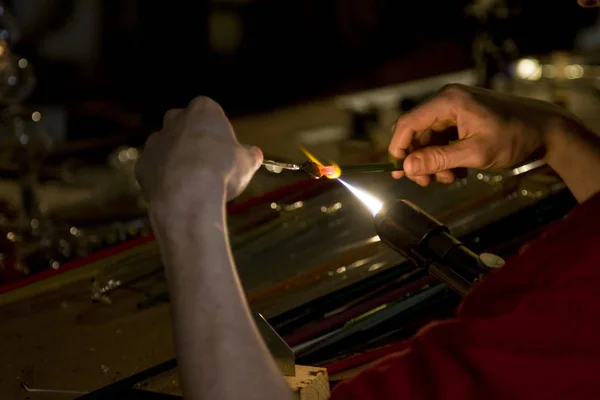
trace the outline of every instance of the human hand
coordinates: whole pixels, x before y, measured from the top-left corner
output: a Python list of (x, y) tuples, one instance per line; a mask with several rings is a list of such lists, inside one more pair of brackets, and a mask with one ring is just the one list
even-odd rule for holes
[(396, 123), (393, 137), (388, 150), (395, 157), (404, 159), (404, 172), (399, 171), (392, 173), (395, 178), (405, 176), (422, 186), (426, 186), (434, 179), (443, 183), (452, 183), (455, 178), (454, 170), (458, 168), (477, 168), (482, 169), (503, 168), (514, 166), (538, 154), (542, 155), (549, 150), (548, 143), (553, 132), (565, 126), (565, 120), (570, 118), (564, 110), (555, 105), (537, 100), (511, 96), (484, 89), (454, 84), (445, 87), (427, 101), (399, 118)]
[(153, 134), (148, 138), (141, 156), (136, 165), (136, 177), (143, 190), (145, 198), (151, 207), (161, 207), (166, 203), (175, 202), (180, 205), (188, 201), (195, 201), (214, 194), (222, 196), (224, 190), (227, 201), (235, 198), (243, 191), (262, 162), (262, 152), (256, 147), (243, 145), (238, 142), (232, 127), (220, 106), (208, 97), (198, 97), (191, 101), (186, 109), (171, 109), (164, 115), (162, 131)]

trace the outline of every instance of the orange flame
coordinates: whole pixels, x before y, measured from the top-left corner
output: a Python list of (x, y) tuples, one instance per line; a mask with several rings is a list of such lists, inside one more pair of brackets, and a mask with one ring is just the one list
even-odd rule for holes
[(339, 166), (335, 163), (331, 161), (331, 165), (327, 166), (323, 165), (319, 160), (304, 147), (300, 146), (301, 151), (306, 155), (308, 159), (318, 165), (322, 176), (324, 176), (330, 179), (335, 179), (341, 177), (341, 170)]

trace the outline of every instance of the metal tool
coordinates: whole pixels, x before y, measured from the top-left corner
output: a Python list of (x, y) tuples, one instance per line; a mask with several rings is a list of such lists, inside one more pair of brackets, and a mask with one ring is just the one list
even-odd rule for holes
[(301, 166), (297, 164), (280, 162), (271, 160), (263, 160), (262, 165), (273, 170), (277, 169), (282, 170), (300, 170)]
[(25, 382), (21, 382), (21, 387), (26, 391), (32, 393), (45, 393), (66, 394), (86, 394), (89, 392), (66, 390), (49, 389), (33, 388), (29, 387)]
[(490, 253), (477, 254), (473, 252), (451, 234), (448, 228), (414, 204), (406, 200), (394, 200), (383, 204), (382, 208), (375, 216), (375, 228), (381, 240), (414, 264), (427, 269), (430, 274), (439, 279), (461, 295), (465, 295), (489, 270), (502, 266), (505, 262), (499, 257)]
[(301, 164), (288, 163), (275, 161), (271, 160), (264, 160), (262, 164), (264, 166), (271, 171), (276, 172), (281, 172), (282, 170), (303, 171), (313, 178), (318, 179), (325, 175), (324, 174), (323, 168), (327, 168), (316, 163), (312, 161), (308, 161)]
[(285, 376), (295, 376), (295, 355), (293, 351), (265, 319), (260, 313), (253, 313), (254, 320), (255, 324), (269, 351), (281, 373)]

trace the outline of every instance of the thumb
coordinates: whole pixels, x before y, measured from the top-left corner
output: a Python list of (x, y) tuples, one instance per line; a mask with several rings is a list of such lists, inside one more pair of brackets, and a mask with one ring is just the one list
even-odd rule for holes
[(262, 150), (259, 147), (250, 145), (244, 145), (244, 146), (248, 152), (251, 160), (252, 160), (251, 165), (252, 170), (250, 171), (253, 173), (257, 171), (260, 167), (262, 164), (264, 158)]
[(443, 146), (429, 146), (415, 151), (407, 156), (404, 162), (404, 170), (406, 174), (411, 176), (430, 175), (443, 171), (458, 168), (477, 168), (483, 166), (485, 153), (480, 144), (475, 138), (468, 138)]
[(229, 177), (227, 191), (227, 201), (232, 200), (241, 194), (246, 188), (254, 175), (261, 165), (263, 160), (263, 153), (257, 146), (242, 145), (237, 148), (238, 154), (238, 158), (236, 166)]

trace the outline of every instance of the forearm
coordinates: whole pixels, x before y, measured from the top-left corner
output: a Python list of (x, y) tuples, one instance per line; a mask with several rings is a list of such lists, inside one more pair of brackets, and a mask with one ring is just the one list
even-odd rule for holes
[(224, 195), (215, 195), (214, 184), (192, 209), (179, 208), (178, 214), (171, 217), (152, 215), (167, 274), (172, 301), (172, 306), (180, 374), (186, 399), (287, 399), (291, 394), (255, 328), (236, 273), (228, 245), (224, 206)]
[(588, 130), (576, 120), (571, 118), (562, 119), (555, 125), (556, 129), (547, 136), (546, 145), (546, 161), (563, 179), (580, 204), (600, 191), (600, 180), (597, 175), (600, 170), (600, 138)]

